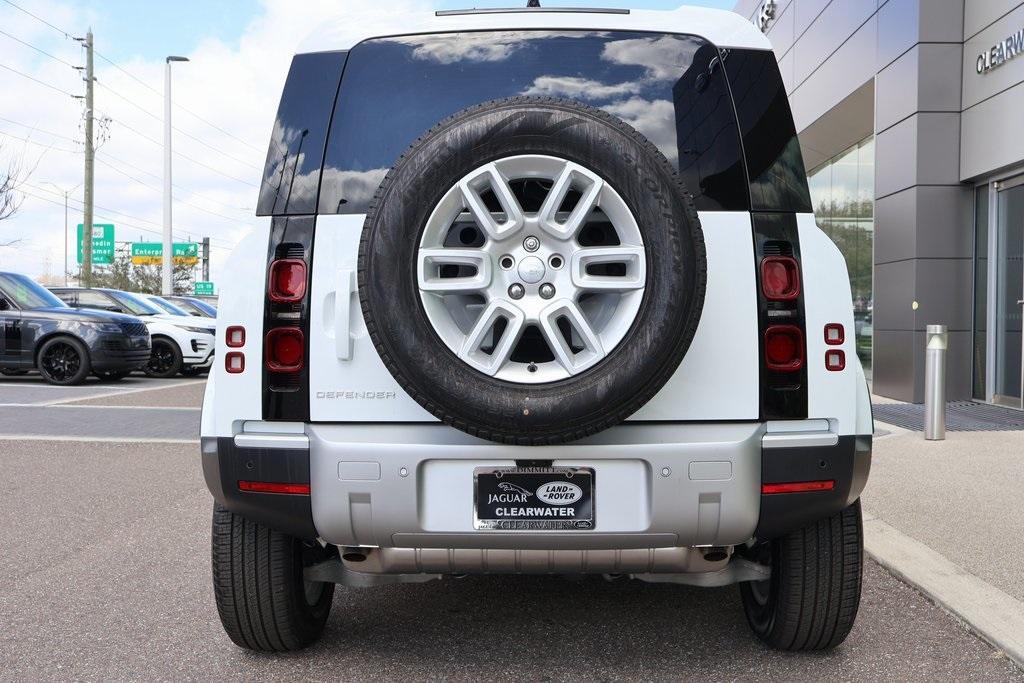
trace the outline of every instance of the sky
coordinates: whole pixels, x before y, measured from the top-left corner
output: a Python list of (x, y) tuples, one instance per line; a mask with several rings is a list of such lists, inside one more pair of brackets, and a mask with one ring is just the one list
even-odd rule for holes
[[(84, 51), (75, 39), (92, 27), (96, 54), (96, 110), (99, 117), (95, 193), (96, 223), (115, 223), (117, 241), (159, 241), (162, 224), (163, 63), (168, 54), (187, 56), (191, 62), (174, 65), (174, 240), (212, 239), (211, 279), (220, 282), (224, 263), (233, 246), (252, 225), (258, 184), (281, 88), (295, 47), (321, 22), (348, 15), (363, 28), (393, 24), (395, 15), (435, 9), (517, 6), (521, 0), (261, 0), (177, 0), (173, 3), (130, 0), (0, 0), (0, 168), (17, 161), (30, 175), (23, 186), (23, 202), (17, 215), (0, 223), (0, 244), (18, 241), (0, 249), (0, 270), (12, 270), (38, 277), (62, 277), (64, 270), (64, 192), (69, 193), (69, 268), (75, 269), (74, 232), (82, 213), (83, 146), (82, 103), (83, 81), (73, 66), (84, 64)], [(735, 0), (554, 0), (542, 4), (670, 9), (685, 3), (731, 9)]]

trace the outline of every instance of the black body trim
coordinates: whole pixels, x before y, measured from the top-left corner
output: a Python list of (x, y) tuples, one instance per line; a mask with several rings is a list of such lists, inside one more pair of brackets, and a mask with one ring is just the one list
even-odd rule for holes
[(762, 494), (759, 521), (754, 535), (759, 539), (770, 539), (779, 537), (837, 513), (858, 499), (866, 483), (871, 463), (872, 435), (857, 436), (840, 436), (836, 446), (821, 447), (766, 448), (762, 450), (762, 484), (835, 480), (835, 486), (833, 490), (796, 493)]
[(276, 449), (240, 448), (235, 445), (232, 437), (202, 437), (201, 444), (203, 471), (207, 486), (217, 501), (232, 512), (296, 538), (311, 540), (317, 537), (313, 522), (310, 496), (257, 493), (239, 491), (237, 482), (241, 480), (277, 483), (310, 483), (308, 449)]

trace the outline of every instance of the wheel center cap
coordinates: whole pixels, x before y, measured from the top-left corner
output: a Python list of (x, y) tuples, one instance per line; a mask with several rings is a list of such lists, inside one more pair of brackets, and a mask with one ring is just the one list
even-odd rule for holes
[(543, 279), (545, 272), (545, 266), (542, 260), (534, 256), (530, 256), (521, 260), (518, 267), (518, 272), (520, 277), (524, 282), (532, 284), (539, 282)]

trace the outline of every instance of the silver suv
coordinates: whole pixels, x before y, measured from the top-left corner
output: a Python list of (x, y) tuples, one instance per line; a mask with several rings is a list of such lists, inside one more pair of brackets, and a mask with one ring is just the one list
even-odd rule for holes
[(743, 607), (755, 634), (773, 647), (794, 650), (830, 648), (844, 641), (856, 618), (862, 571), (860, 497), (870, 466), (872, 425), (867, 385), (854, 346), (850, 287), (843, 256), (815, 224), (801, 153), (777, 64), (765, 36), (735, 14), (692, 8), (669, 12), (542, 9), (403, 16), (393, 32), (343, 41), (341, 26), (322, 26), (292, 61), (271, 139), (258, 210), (263, 222), (235, 249), (219, 304), (216, 358), (202, 416), (202, 463), (213, 496), (213, 569), (216, 600), (226, 631), (243, 648), (276, 651), (298, 649), (320, 637), (336, 586), (370, 586), (471, 574), (603, 574), (707, 586), (740, 583)]

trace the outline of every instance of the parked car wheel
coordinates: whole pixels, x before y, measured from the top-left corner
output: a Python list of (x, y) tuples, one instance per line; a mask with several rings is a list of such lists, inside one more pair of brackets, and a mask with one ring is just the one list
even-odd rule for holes
[(82, 383), (90, 373), (90, 359), (86, 347), (75, 338), (64, 336), (51, 338), (40, 348), (37, 358), (37, 366), (40, 373), (48, 383), (56, 385), (74, 385)]
[(167, 338), (157, 337), (152, 339), (152, 349), (150, 358), (144, 369), (145, 375), (156, 378), (172, 378), (182, 371), (182, 356), (179, 346), (173, 341)]
[(333, 602), (334, 584), (304, 580), (303, 569), (337, 555), (337, 547), (329, 545), (323, 548), (318, 542), (297, 539), (240, 516), (215, 503), (212, 527), (212, 565), (215, 600), (224, 629), (235, 644), (246, 649), (268, 652), (282, 652), (299, 650), (315, 642), (322, 633)]
[(131, 374), (131, 371), (98, 371), (93, 374), (102, 381), (119, 381), (125, 378)]
[(751, 559), (771, 567), (772, 577), (766, 581), (741, 583), (740, 589), (743, 606), (748, 622), (758, 637), (773, 648), (792, 651), (830, 649), (842, 643), (849, 633), (857, 615), (860, 599), (863, 568), (863, 538), (860, 500), (842, 511), (775, 540), (763, 543), (750, 550)]

